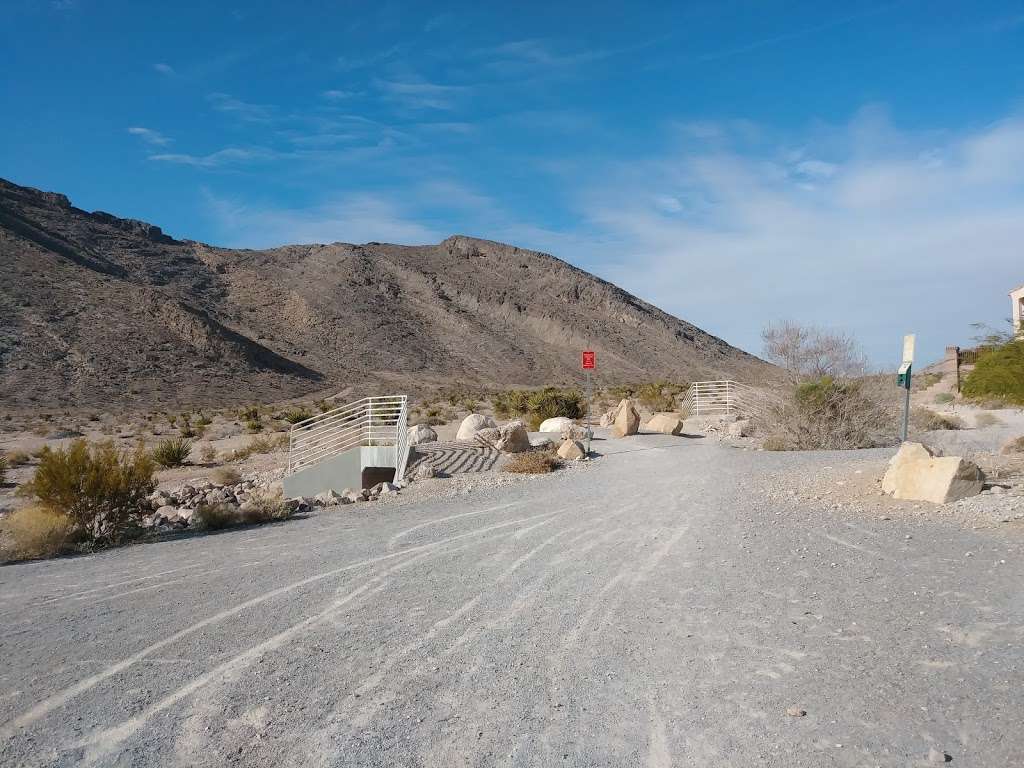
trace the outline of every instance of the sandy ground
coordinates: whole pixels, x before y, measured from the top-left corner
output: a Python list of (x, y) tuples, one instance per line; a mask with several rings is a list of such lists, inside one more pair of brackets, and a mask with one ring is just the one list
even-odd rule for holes
[[(405, 494), (392, 504), (343, 506), (272, 526), (144, 544), (96, 555), (0, 567), (0, 761), (3, 765), (238, 766), (596, 766), (924, 766), (931, 749), (951, 754), (955, 766), (1010, 766), (1024, 763), (1024, 735), (1021, 730), (1024, 540), (1019, 523), (974, 530), (946, 517), (857, 514), (826, 501), (790, 495), (790, 477), (826, 477), (849, 454), (764, 453), (709, 439), (646, 435), (600, 445), (602, 457), (587, 467), (492, 488), (485, 485), (451, 497)], [(861, 453), (863, 462), (885, 462), (888, 449)]]

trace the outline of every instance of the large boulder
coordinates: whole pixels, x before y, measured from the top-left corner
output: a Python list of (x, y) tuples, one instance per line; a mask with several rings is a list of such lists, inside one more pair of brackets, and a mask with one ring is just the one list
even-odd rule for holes
[(479, 414), (469, 414), (462, 422), (457, 433), (456, 439), (460, 441), (471, 441), (480, 430), (488, 428), (496, 428), (497, 426), (492, 417)]
[(423, 424), (418, 424), (409, 428), (408, 433), (408, 445), (413, 446), (429, 442), (435, 442), (439, 439), (437, 434), (430, 426)]
[(538, 431), (544, 433), (560, 433), (564, 430), (575, 425), (575, 423), (572, 419), (565, 417), (555, 417), (544, 420), (540, 425)]
[(617, 408), (612, 427), (612, 435), (619, 438), (637, 434), (640, 424), (640, 417), (638, 412), (629, 399), (623, 399), (619, 404)]
[(560, 458), (567, 460), (582, 460), (586, 455), (584, 447), (579, 441), (571, 440), (565, 440), (558, 449), (557, 453)]
[(613, 408), (600, 416), (599, 423), (600, 427), (611, 427), (614, 423), (618, 410), (617, 408)]
[(962, 458), (954, 456), (944, 457), (921, 443), (905, 442), (890, 462), (882, 482), (882, 490), (898, 499), (927, 501), (942, 504), (978, 494), (983, 488), (985, 476), (977, 465)]
[(677, 415), (668, 413), (659, 413), (652, 416), (645, 426), (646, 430), (664, 434), (677, 436), (682, 433), (683, 426), (683, 422)]
[(562, 440), (575, 440), (582, 441), (588, 438), (588, 428), (586, 427), (575, 424), (571, 424), (561, 430), (560, 436)]
[(517, 453), (530, 450), (531, 446), (526, 428), (522, 421), (514, 420), (499, 428), (486, 428), (476, 432), (476, 439), (486, 443), (504, 453)]

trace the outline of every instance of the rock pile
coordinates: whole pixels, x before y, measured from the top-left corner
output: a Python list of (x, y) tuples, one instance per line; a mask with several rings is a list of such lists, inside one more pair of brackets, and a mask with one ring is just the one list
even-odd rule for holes
[(493, 447), (503, 453), (517, 453), (530, 450), (531, 446), (528, 433), (522, 421), (515, 420), (501, 427), (490, 427), (479, 430), (475, 435), (475, 439)]
[(439, 439), (435, 430), (425, 424), (418, 424), (409, 428), (408, 433), (408, 446), (414, 446), (429, 442), (435, 442)]
[(461, 441), (468, 441), (473, 440), (477, 433), (484, 429), (491, 428), (497, 428), (496, 422), (489, 416), (478, 414), (470, 414), (461, 423), (456, 436), (456, 440)]
[[(185, 529), (193, 526), (196, 510), (203, 505), (219, 505), (241, 513), (253, 508), (260, 497), (270, 495), (270, 490), (250, 479), (233, 485), (217, 485), (209, 481), (199, 481), (188, 483), (173, 491), (157, 490), (147, 498), (151, 513), (143, 515), (141, 522), (143, 526), (161, 532)], [(291, 499), (283, 502), (287, 511), (291, 514), (307, 511), (311, 505), (307, 500)]]

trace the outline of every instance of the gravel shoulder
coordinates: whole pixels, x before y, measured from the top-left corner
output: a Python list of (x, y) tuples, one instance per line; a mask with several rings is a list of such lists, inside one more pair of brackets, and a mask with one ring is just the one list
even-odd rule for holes
[(644, 435), (628, 440), (594, 442), (603, 458), (571, 471), (445, 495), (405, 493), (394, 503), (343, 506), (276, 525), (143, 544), (98, 555), (0, 567), (0, 765), (550, 766), (643, 765), (901, 766), (926, 764), (930, 748), (950, 753), (957, 766), (1024, 764), (1024, 737), (1019, 728), (1024, 620), (1024, 532), (1019, 521), (973, 529), (955, 516), (887, 514), (792, 492), (792, 478), (827, 480), (842, 460), (855, 469), (883, 465), (891, 451), (783, 454), (746, 450), (708, 439)]

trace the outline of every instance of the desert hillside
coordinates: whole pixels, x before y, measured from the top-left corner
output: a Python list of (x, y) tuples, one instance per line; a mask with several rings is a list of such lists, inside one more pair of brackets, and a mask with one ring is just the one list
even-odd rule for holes
[(551, 256), (485, 240), (455, 235), (436, 245), (402, 246), (375, 243), (294, 245), (265, 250), (228, 249), (167, 237), (157, 226), (73, 207), (67, 197), (0, 181), (0, 398), (5, 407), (211, 405), (289, 398), (312, 392), (373, 390), (418, 391), (447, 386), (501, 387), (575, 381), (579, 352), (588, 342), (598, 353), (600, 382), (613, 383), (668, 378), (757, 377), (767, 369), (762, 361), (592, 275)]

